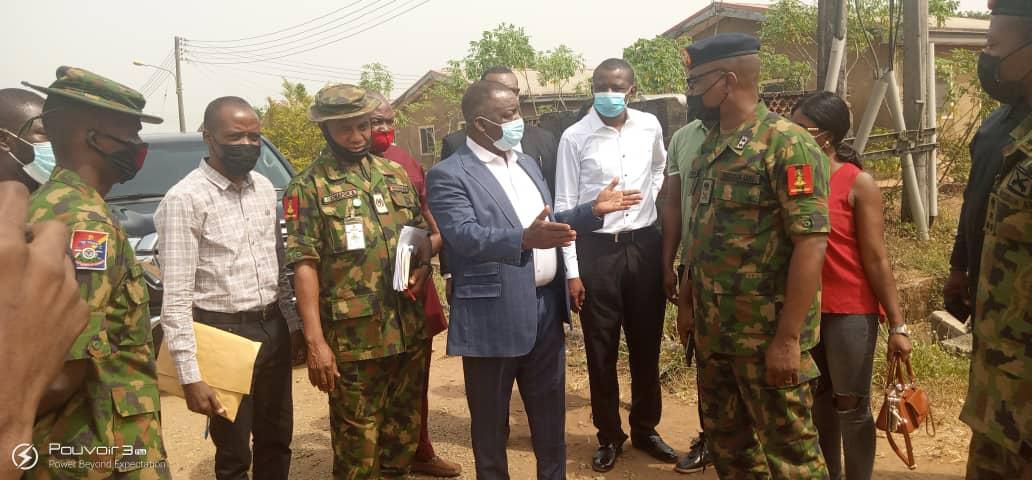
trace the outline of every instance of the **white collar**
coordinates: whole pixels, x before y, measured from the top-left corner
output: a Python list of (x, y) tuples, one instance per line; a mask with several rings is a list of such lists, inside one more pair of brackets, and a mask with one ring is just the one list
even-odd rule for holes
[(497, 160), (502, 160), (504, 164), (516, 160), (516, 156), (515, 152), (511, 150), (505, 153), (506, 157), (501, 157), (488, 150), (467, 136), (466, 142), (467, 146), (471, 149), (475, 156), (483, 163), (491, 163)]

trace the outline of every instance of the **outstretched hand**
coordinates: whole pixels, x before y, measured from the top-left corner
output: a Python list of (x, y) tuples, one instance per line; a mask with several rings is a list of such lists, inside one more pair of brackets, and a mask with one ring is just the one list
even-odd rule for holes
[(546, 205), (531, 225), (524, 230), (522, 246), (524, 250), (533, 249), (548, 249), (569, 246), (572, 242), (576, 240), (576, 233), (569, 225), (547, 220), (551, 212), (550, 207)]
[(642, 196), (639, 190), (616, 190), (621, 177), (614, 177), (611, 181), (598, 195), (592, 206), (592, 212), (597, 217), (611, 213), (626, 210), (642, 202)]

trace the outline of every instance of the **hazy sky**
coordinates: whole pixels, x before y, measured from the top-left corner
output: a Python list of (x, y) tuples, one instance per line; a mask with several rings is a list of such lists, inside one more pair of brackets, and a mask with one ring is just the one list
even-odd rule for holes
[[(611, 56), (620, 56), (624, 47), (641, 37), (654, 37), (708, 4), (709, 0), (524, 0), (513, 2), (462, 0), (431, 0), (379, 26), (372, 25), (425, 0), (299, 0), (292, 1), (182, 0), (168, 2), (117, 0), (52, 0), (45, 2), (10, 2), (5, 9), (5, 27), (0, 32), (5, 67), (0, 72), (0, 87), (20, 86), (22, 80), (46, 85), (53, 81), (57, 65), (81, 66), (136, 88), (143, 87), (155, 70), (131, 65), (133, 60), (160, 65), (170, 55), (175, 35), (197, 42), (240, 39), (275, 32), (352, 5), (331, 18), (347, 18), (334, 32), (358, 33), (326, 47), (267, 63), (212, 65), (199, 62), (239, 61), (249, 55), (268, 55), (271, 36), (236, 43), (255, 45), (236, 49), (236, 57), (217, 56), (219, 43), (205, 43), (206, 49), (188, 48), (183, 69), (187, 129), (195, 130), (207, 102), (220, 95), (239, 95), (258, 105), (270, 96), (279, 96), (280, 76), (301, 80), (314, 91), (329, 81), (356, 82), (361, 65), (380, 61), (394, 72), (397, 96), (430, 68), (441, 68), (447, 60), (464, 57), (470, 41), (480, 38), (480, 33), (505, 21), (525, 28), (535, 49), (546, 50), (564, 44), (583, 54), (589, 67)], [(175, 131), (178, 127), (174, 81), (168, 79), (150, 89), (146, 111), (165, 117), (165, 123), (146, 131)], [(311, 37), (290, 47), (310, 45), (323, 38), (320, 20), (306, 25)], [(961, 0), (961, 10), (985, 10), (986, 0)], [(372, 27), (361, 34), (354, 31)]]

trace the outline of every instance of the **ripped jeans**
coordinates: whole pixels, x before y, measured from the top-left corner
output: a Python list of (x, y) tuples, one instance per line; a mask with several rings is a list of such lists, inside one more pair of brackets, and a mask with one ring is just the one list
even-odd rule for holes
[(873, 359), (879, 328), (879, 318), (878, 314), (860, 315), (822, 314), (820, 342), (812, 353), (821, 373), (815, 395), (814, 418), (819, 435), (820, 444), (832, 480), (843, 479), (843, 451), (845, 459), (845, 476), (850, 480), (869, 480), (872, 475), (876, 444), (875, 422), (871, 412), (870, 391), (872, 377)]

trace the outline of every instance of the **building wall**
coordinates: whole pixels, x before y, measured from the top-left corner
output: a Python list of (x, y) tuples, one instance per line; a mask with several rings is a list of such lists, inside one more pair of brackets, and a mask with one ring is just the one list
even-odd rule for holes
[[(427, 169), (437, 163), (443, 139), (447, 134), (457, 130), (462, 126), (462, 118), (459, 105), (454, 105), (441, 102), (434, 102), (416, 112), (406, 112), (406, 125), (396, 129), (396, 136), (395, 143), (400, 147), (405, 149)], [(424, 150), (420, 130), (428, 127), (433, 127), (432, 148), (428, 151)]]

